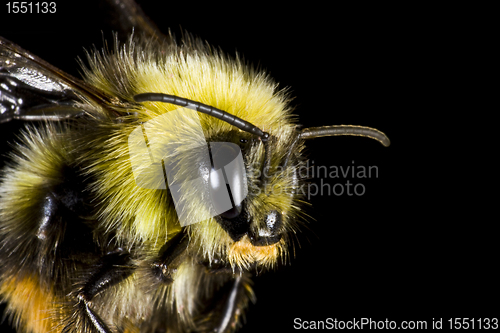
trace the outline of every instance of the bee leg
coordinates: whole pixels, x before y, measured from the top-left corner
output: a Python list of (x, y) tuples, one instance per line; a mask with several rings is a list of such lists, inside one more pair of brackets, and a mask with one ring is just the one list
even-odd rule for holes
[(102, 319), (92, 308), (92, 301), (95, 296), (101, 293), (124, 280), (132, 274), (135, 266), (132, 266), (129, 253), (120, 248), (115, 251), (109, 253), (102, 257), (100, 261), (96, 266), (94, 271), (84, 282), (83, 286), (78, 293), (76, 297), (78, 301), (79, 316), (76, 320), (81, 321), (81, 323), (71, 323), (77, 327), (82, 327), (82, 332), (89, 332), (110, 333), (112, 332)]
[(216, 292), (214, 296), (215, 301), (211, 305), (201, 316), (198, 325), (207, 331), (211, 331), (219, 333), (228, 332), (234, 332), (238, 326), (241, 316), (248, 305), (249, 301), (255, 302), (255, 297), (250, 286), (250, 280), (247, 273), (242, 275), (237, 275)]
[(180, 232), (160, 248), (159, 259), (152, 263), (153, 273), (162, 283), (169, 284), (173, 282), (172, 274), (175, 272), (184, 259), (184, 256), (189, 240), (184, 231)]

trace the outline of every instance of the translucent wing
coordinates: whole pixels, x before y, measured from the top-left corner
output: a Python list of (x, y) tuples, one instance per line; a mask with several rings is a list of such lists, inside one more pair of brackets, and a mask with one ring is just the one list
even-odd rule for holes
[(93, 109), (92, 116), (118, 115), (115, 109), (125, 106), (125, 102), (112, 97), (76, 78), (60, 70), (0, 36), (0, 123), (14, 119), (29, 120), (59, 120), (79, 116), (87, 112), (76, 104), (84, 100), (101, 107)]
[(108, 0), (100, 3), (101, 14), (117, 34), (119, 40), (124, 41), (128, 38), (133, 31), (138, 36), (155, 37), (161, 39), (168, 38), (157, 27), (144, 13), (140, 7), (132, 0)]

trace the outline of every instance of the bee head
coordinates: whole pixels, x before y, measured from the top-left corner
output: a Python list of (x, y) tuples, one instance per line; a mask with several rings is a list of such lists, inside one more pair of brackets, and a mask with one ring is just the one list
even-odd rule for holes
[[(175, 104), (220, 119), (237, 128), (229, 131), (216, 131), (204, 142), (201, 124), (198, 137), (200, 145), (191, 149), (183, 149), (184, 153), (179, 154), (179, 147), (169, 148), (176, 153), (162, 155), (169, 189), (174, 201), (181, 225), (188, 226), (192, 239), (209, 262), (216, 260), (228, 263), (232, 268), (247, 269), (254, 267), (272, 267), (281, 259), (286, 259), (292, 236), (296, 234), (302, 213), (300, 208), (305, 194), (299, 168), (304, 164), (302, 154), (305, 140), (312, 137), (336, 135), (361, 135), (384, 138), (380, 132), (368, 128), (353, 126), (336, 126), (299, 130), (291, 124), (286, 124), (273, 132), (267, 133), (250, 123), (226, 112), (201, 103), (170, 95), (149, 93), (135, 96), (137, 102), (157, 101)], [(187, 120), (173, 121), (174, 113), (166, 113), (169, 124), (161, 137), (164, 143), (168, 134), (179, 130), (174, 124), (190, 123), (185, 137), (177, 136), (174, 142), (189, 142), (195, 124)], [(190, 110), (179, 110), (179, 115), (185, 116)], [(154, 130), (156, 134), (162, 131)]]
[[(281, 257), (286, 257), (289, 232), (294, 231), (300, 204), (299, 181), (296, 170), (300, 154), (290, 154), (290, 148), (296, 152), (302, 149), (300, 144), (293, 144), (298, 137), (293, 125), (287, 123), (274, 133), (268, 133), (248, 122), (224, 111), (201, 103), (170, 95), (148, 93), (135, 96), (137, 102), (159, 101), (178, 105), (185, 108), (165, 113), (153, 122), (149, 122), (137, 131), (139, 138), (128, 142), (140, 141), (144, 131), (149, 141), (148, 148), (152, 150), (151, 156), (158, 155), (154, 160), (162, 160), (168, 185), (166, 186), (175, 204), (175, 209), (181, 225), (189, 227), (191, 238), (209, 262), (216, 259), (235, 267), (247, 269), (256, 266), (274, 266)], [(230, 130), (211, 130), (213, 122), (204, 129), (201, 123), (197, 124), (197, 112), (205, 113), (232, 125)], [(148, 154), (138, 154), (147, 158), (141, 165), (147, 165)], [(150, 181), (150, 188), (155, 188), (157, 181)], [(146, 133), (154, 133), (154, 138)], [(181, 148), (181, 143), (189, 146)], [(163, 153), (154, 154), (155, 150)], [(153, 179), (149, 176), (141, 178)]]
[(235, 269), (270, 268), (288, 258), (288, 254), (305, 216), (302, 210), (305, 194), (300, 170), (305, 167), (303, 152), (307, 140), (316, 137), (338, 135), (360, 135), (385, 140), (383, 134), (375, 130), (357, 126), (330, 126), (300, 130), (294, 122), (286, 91), (277, 89), (277, 85), (270, 77), (247, 66), (238, 59), (231, 59), (194, 41), (181, 46), (169, 45), (159, 52), (148, 44), (142, 45), (131, 43), (111, 53), (89, 57), (91, 70), (85, 71), (87, 81), (113, 95), (117, 95), (124, 100), (124, 108), (116, 111), (126, 116), (93, 127), (85, 141), (88, 149), (82, 160), (89, 161), (85, 172), (94, 179), (89, 189), (99, 206), (95, 215), (105, 231), (114, 230), (117, 238), (130, 247), (140, 244), (155, 251), (184, 227), (189, 236), (190, 251), (209, 263), (222, 263)]

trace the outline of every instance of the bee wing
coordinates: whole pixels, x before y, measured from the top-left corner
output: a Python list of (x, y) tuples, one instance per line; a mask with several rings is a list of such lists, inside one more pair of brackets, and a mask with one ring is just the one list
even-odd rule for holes
[[(110, 97), (101, 91), (62, 71), (4, 38), (0, 37), (0, 123), (9, 121), (13, 119), (30, 120), (60, 120), (80, 116), (87, 113), (95, 117), (118, 116), (116, 109), (124, 107), (126, 103), (115, 97)], [(77, 103), (85, 101), (100, 107), (85, 110)]]
[(139, 36), (154, 37), (161, 39), (167, 38), (150, 19), (145, 14), (141, 8), (132, 0), (108, 0), (100, 4), (101, 8), (108, 12), (105, 16), (109, 24), (118, 35), (119, 40), (125, 41), (133, 31), (135, 35)]

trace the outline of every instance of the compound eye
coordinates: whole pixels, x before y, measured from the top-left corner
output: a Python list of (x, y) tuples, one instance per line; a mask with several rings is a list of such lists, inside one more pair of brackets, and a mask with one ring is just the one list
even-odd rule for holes
[(210, 194), (215, 212), (222, 217), (226, 219), (233, 219), (239, 216), (242, 210), (242, 203), (248, 193), (245, 168), (241, 152), (240, 147), (233, 143), (225, 142), (212, 142), (210, 145), (210, 151), (212, 167), (210, 172), (209, 183)]

